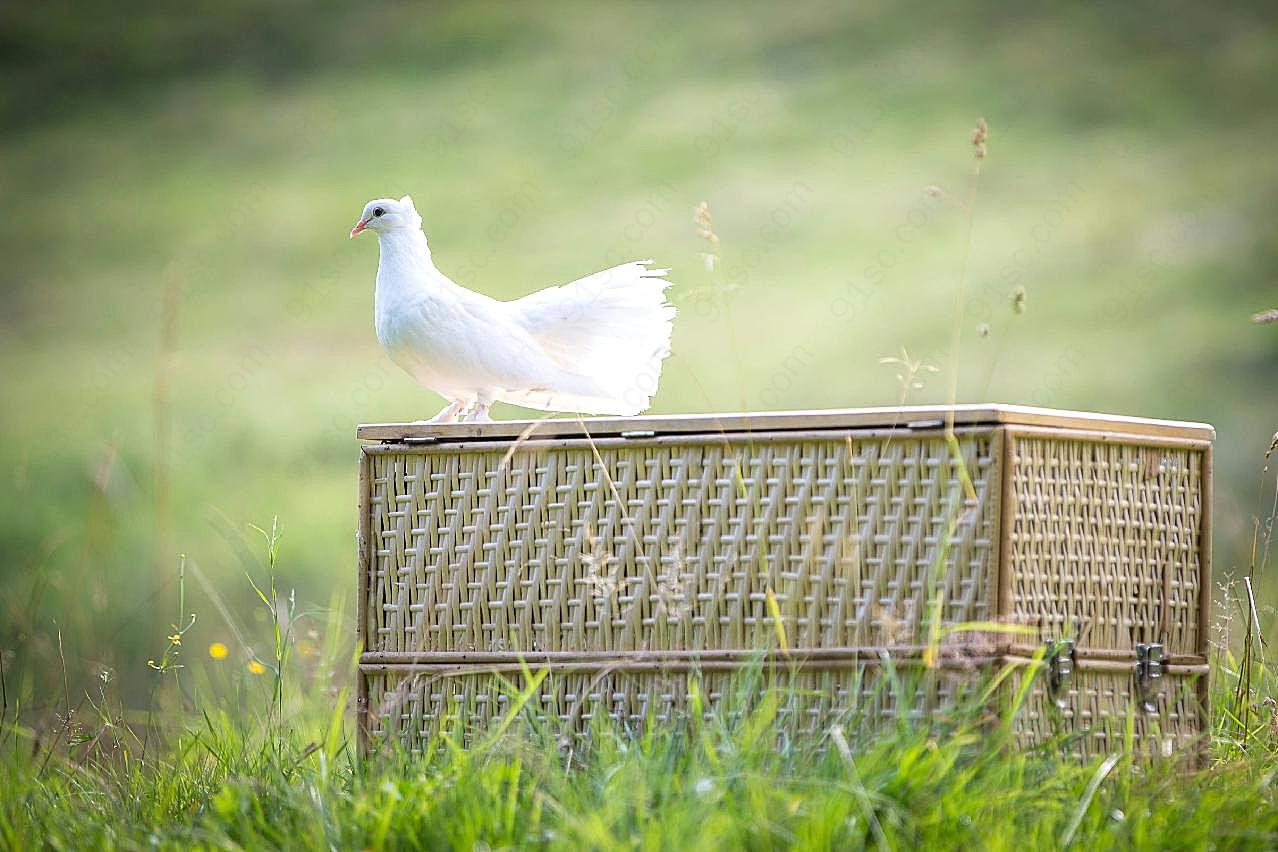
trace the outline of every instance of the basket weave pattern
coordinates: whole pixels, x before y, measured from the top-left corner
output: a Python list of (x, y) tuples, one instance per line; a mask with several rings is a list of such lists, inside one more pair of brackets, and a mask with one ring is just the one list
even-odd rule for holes
[(1010, 609), (1014, 621), (1038, 625), (1043, 640), (1077, 635), (1082, 646), (1132, 651), (1138, 642), (1162, 642), (1172, 655), (1200, 654), (1202, 562), (1202, 452), (1188, 449), (1037, 437), (1013, 437), (1011, 477), (1016, 518), (1009, 532), (1012, 575)]
[[(861, 731), (902, 716), (917, 719), (941, 711), (978, 685), (970, 668), (942, 669), (925, 674), (905, 671), (893, 682), (872, 659), (864, 666), (833, 669), (817, 667), (755, 671), (754, 689), (743, 688), (738, 671), (719, 669), (696, 672), (705, 718), (718, 711), (736, 709), (761, 697), (765, 687), (780, 688), (777, 723), (792, 731), (820, 732), (838, 721)], [(374, 735), (422, 749), (441, 731), (451, 729), (467, 742), (505, 716), (526, 682), (519, 667), (485, 667), (481, 670), (442, 667), (428, 671), (384, 670), (369, 675), (368, 689), (375, 713)], [(640, 730), (645, 724), (672, 725), (688, 713), (688, 671), (678, 667), (639, 672), (606, 668), (551, 671), (523, 710), (539, 722), (559, 725), (583, 738), (594, 718), (601, 715), (630, 730)], [(1042, 677), (1035, 679), (1020, 714), (1019, 739), (1028, 748), (1046, 733), (1085, 731), (1072, 745), (1071, 752), (1085, 757), (1121, 749), (1134, 697), (1130, 672), (1081, 670), (1060, 709)], [(1175, 681), (1156, 697), (1157, 715), (1143, 716), (1135, 731), (1138, 747), (1164, 754), (1191, 748), (1207, 724), (1198, 695), (1189, 683)], [(1018, 688), (1020, 677), (1012, 677), (1011, 692)]]
[(929, 574), (938, 571), (938, 550), (953, 525), (940, 569), (946, 592), (943, 619), (951, 623), (990, 618), (993, 507), (998, 479), (991, 435), (965, 437), (960, 444), (978, 499), (968, 501), (944, 440), (850, 439), (833, 442), (733, 438), (693, 446), (665, 444), (593, 451), (589, 446), (519, 452), (467, 451), (376, 454), (372, 460), (371, 503), (375, 564), (367, 602), (370, 651), (587, 651), (753, 649), (777, 635), (765, 595), (772, 588), (788, 641), (799, 647), (828, 648), (900, 642), (900, 626), (922, 624)]
[[(1019, 719), (1018, 731), (1020, 742), (1030, 748), (1046, 734), (1075, 733), (1078, 738), (1070, 748), (1074, 754), (1086, 757), (1123, 750), (1129, 717), (1135, 716), (1134, 735), (1136, 750), (1167, 756), (1174, 752), (1187, 752), (1198, 746), (1208, 725), (1198, 685), (1186, 678), (1173, 678), (1156, 696), (1157, 713), (1150, 714), (1136, 708), (1138, 699), (1133, 688), (1134, 680), (1129, 671), (1080, 670), (1063, 702), (1065, 707), (1058, 707), (1054, 696), (1050, 695), (1045, 678), (1039, 677), (1033, 683)], [(1011, 689), (1015, 689), (1021, 679), (1014, 675)]]
[[(779, 687), (781, 703), (777, 710), (777, 722), (791, 730), (814, 732), (824, 730), (835, 720), (846, 720), (863, 729), (881, 720), (903, 717), (919, 718), (937, 706), (948, 706), (969, 683), (959, 672), (947, 672), (930, 683), (911, 683), (907, 689), (894, 689), (875, 665), (862, 668), (806, 669), (781, 674), (758, 672), (752, 688), (741, 683), (738, 673), (728, 670), (701, 671), (697, 676), (706, 719), (715, 711), (736, 709), (759, 699), (766, 688)], [(455, 671), (406, 674), (385, 672), (372, 675), (369, 688), (375, 704), (386, 711), (377, 721), (379, 732), (391, 733), (397, 741), (423, 744), (442, 727), (454, 726), (463, 736), (484, 730), (507, 713), (524, 680), (518, 671), (504, 673), (506, 688), (497, 687), (492, 673)], [(606, 717), (630, 730), (641, 729), (649, 720), (659, 725), (672, 725), (689, 712), (687, 671), (668, 670), (638, 673), (607, 669), (551, 672), (526, 708), (541, 723), (555, 723), (582, 736), (596, 716)]]

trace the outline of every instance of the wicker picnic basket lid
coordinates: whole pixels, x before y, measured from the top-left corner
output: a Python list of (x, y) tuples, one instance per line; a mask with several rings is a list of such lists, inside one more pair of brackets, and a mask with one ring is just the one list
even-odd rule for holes
[(383, 442), (506, 440), (520, 438), (563, 438), (580, 437), (701, 434), (857, 429), (939, 429), (952, 417), (955, 427), (1004, 426), (1053, 427), (1087, 432), (1207, 441), (1214, 439), (1215, 429), (1209, 424), (1014, 405), (982, 403), (941, 406), (874, 407), (802, 411), (706, 414), (656, 415), (629, 417), (555, 418), (499, 421), (488, 423), (401, 423), (361, 424), (357, 430), (358, 439)]

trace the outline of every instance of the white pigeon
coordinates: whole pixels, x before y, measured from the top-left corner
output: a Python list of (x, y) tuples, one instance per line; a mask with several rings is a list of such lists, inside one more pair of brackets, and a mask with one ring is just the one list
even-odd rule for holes
[(375, 321), (378, 340), (391, 359), (421, 384), (444, 396), (448, 403), (430, 422), (485, 422), (494, 400), (546, 411), (630, 415), (645, 411), (657, 386), (663, 360), (668, 354), (675, 308), (665, 299), (667, 269), (648, 268), (651, 261), (631, 262), (511, 301), (500, 301), (457, 285), (436, 268), (412, 198), (376, 199), (367, 203), (350, 237), (369, 229), (379, 236), (380, 253), (375, 292)]

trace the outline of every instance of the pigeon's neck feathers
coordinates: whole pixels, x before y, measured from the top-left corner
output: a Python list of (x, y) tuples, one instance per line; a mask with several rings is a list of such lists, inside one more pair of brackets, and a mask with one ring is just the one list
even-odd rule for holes
[(407, 305), (420, 303), (423, 298), (430, 299), (447, 298), (457, 287), (435, 267), (425, 234), (418, 228), (396, 228), (379, 233), (380, 256), (376, 280), (375, 305), (379, 315)]
[(392, 295), (401, 291), (408, 294), (430, 284), (432, 279), (438, 275), (432, 260), (429, 246), (425, 235), (419, 228), (396, 228), (378, 234), (380, 253), (377, 280), (377, 290), (379, 294)]
[(380, 252), (380, 263), (384, 265), (389, 262), (396, 264), (402, 263), (409, 267), (431, 261), (431, 254), (425, 234), (420, 228), (399, 227), (378, 233)]

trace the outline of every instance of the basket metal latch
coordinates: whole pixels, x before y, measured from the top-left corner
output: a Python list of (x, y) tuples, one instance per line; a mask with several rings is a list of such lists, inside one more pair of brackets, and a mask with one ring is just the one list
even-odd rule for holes
[(1137, 643), (1136, 648), (1137, 659), (1136, 668), (1137, 692), (1140, 707), (1145, 713), (1158, 714), (1156, 701), (1164, 674), (1164, 645), (1157, 643)]
[(1065, 709), (1067, 696), (1073, 676), (1076, 661), (1075, 640), (1071, 639), (1047, 640), (1045, 654), (1048, 666), (1048, 692), (1058, 708)]

